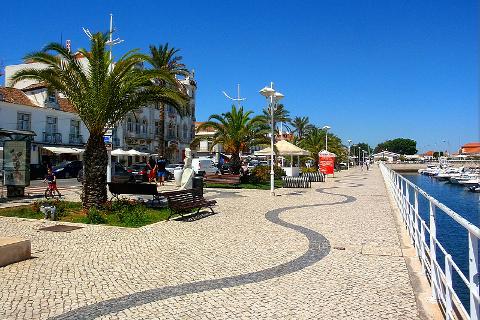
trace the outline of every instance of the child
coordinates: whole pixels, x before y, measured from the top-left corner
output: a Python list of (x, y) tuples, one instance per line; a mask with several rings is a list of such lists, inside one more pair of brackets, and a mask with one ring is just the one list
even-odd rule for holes
[(57, 191), (58, 196), (61, 196), (61, 194), (58, 189), (56, 183), (56, 177), (51, 168), (48, 168), (47, 174), (44, 180), (44, 182), (48, 183), (49, 188), (52, 192), (52, 196), (53, 194), (53, 192)]

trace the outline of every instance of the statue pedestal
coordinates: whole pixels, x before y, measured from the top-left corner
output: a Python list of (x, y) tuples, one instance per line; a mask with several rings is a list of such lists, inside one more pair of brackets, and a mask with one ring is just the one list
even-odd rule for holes
[(181, 185), (180, 190), (191, 189), (193, 186), (193, 178), (195, 173), (194, 173), (193, 169), (189, 168), (184, 168), (181, 180)]

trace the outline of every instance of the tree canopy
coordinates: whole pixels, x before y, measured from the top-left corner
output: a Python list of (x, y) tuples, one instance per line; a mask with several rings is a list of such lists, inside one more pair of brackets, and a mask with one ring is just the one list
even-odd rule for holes
[(416, 142), (415, 140), (403, 138), (397, 138), (392, 140), (388, 140), (377, 145), (377, 146), (373, 152), (378, 153), (384, 151), (388, 151), (400, 154), (408, 155), (412, 155), (417, 153)]

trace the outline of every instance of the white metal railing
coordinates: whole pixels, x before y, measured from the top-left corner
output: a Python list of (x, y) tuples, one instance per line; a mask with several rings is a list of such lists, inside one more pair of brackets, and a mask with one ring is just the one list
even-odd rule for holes
[[(480, 320), (479, 271), (479, 249), (480, 229), (452, 210), (444, 205), (411, 182), (381, 163), (380, 167), (385, 180), (390, 187), (400, 211), (411, 241), (415, 248), (421, 263), (423, 272), (427, 275), (430, 281), (432, 298), (438, 301), (443, 306), (446, 319), (452, 319), (461, 318), (473, 320)], [(468, 232), (468, 277), (464, 274), (436, 237), (437, 221), (436, 208), (440, 210), (451, 218)], [(469, 312), (465, 308), (454, 289), (452, 277), (454, 271), (469, 289), (470, 303)], [(429, 209), (429, 222), (424, 221), (419, 214), (419, 197), (423, 197), (428, 201)], [(443, 271), (437, 258), (437, 249), (445, 255)], [(429, 238), (428, 244), (426, 240), (427, 233)], [(413, 193), (413, 201), (410, 200)]]

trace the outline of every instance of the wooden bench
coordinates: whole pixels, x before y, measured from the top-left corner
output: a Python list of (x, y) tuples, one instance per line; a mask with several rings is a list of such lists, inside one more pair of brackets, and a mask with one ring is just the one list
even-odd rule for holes
[(153, 196), (153, 201), (159, 201), (160, 195), (157, 190), (157, 184), (149, 184), (143, 183), (139, 184), (127, 183), (108, 183), (109, 190), (112, 195), (112, 199), (115, 198), (119, 201), (119, 196), (123, 194), (140, 195), (149, 195)]
[(214, 174), (216, 175), (205, 175), (204, 180), (205, 183), (210, 183), (229, 184), (240, 184), (240, 175), (228, 174), (218, 175)]
[(196, 215), (203, 208), (209, 208), (213, 214), (215, 213), (212, 207), (216, 204), (216, 200), (207, 200), (202, 196), (198, 190), (192, 189), (188, 189), (186, 190), (175, 191), (167, 192), (163, 192), (159, 194), (162, 197), (166, 197), (168, 202), (168, 206), (170, 210), (170, 214), (168, 220), (173, 214), (178, 214), (182, 216), (186, 213), (192, 212), (192, 210), (197, 209)]

